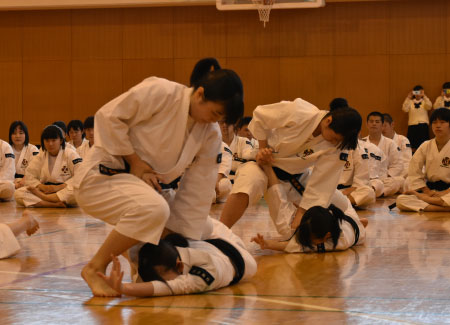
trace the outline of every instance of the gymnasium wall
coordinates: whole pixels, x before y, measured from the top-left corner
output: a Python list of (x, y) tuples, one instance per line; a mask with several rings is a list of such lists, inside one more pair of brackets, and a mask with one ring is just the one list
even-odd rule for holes
[(392, 113), (400, 132), (406, 133), (407, 117), (401, 110), (401, 105), (412, 85), (422, 84), (432, 101), (439, 95), (442, 83), (450, 80), (450, 1), (442, 0), (412, 1), (330, 2), (322, 9), (274, 10), (271, 14), (269, 23), (264, 29), (255, 11), (219, 12), (212, 6), (61, 10), (37, 11), (0, 11), (0, 138), (7, 140), (10, 121), (21, 119), (28, 125), (32, 142), (37, 142), (42, 128), (55, 120), (83, 119), (92, 114), (105, 103), (148, 76), (156, 75), (186, 84), (194, 63), (201, 57), (216, 56), (225, 67), (237, 70), (244, 82), (246, 113), (250, 114), (256, 105), (301, 97), (325, 109), (332, 97), (343, 96), (365, 117), (369, 111), (378, 110)]

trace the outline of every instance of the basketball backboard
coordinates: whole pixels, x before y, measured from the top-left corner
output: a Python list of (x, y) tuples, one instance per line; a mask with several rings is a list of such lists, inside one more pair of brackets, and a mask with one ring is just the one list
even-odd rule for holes
[[(273, 0), (272, 9), (303, 8), (316, 8), (321, 7), (325, 5), (325, 0)], [(217, 0), (216, 3), (217, 9), (222, 10), (244, 10), (257, 9), (257, 5), (254, 0)]]

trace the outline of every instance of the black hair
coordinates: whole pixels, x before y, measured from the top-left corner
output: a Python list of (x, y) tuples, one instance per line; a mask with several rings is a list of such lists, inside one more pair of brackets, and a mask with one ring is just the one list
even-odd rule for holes
[(248, 125), (251, 122), (252, 118), (251, 116), (245, 116), (241, 118), (237, 123), (236, 127), (237, 129), (241, 129), (244, 125)]
[(84, 129), (93, 128), (94, 128), (94, 116), (90, 116), (86, 118), (83, 124)]
[(81, 130), (79, 131), (83, 131), (83, 122), (80, 120), (72, 120), (68, 123), (67, 127), (67, 131), (71, 131), (69, 130), (74, 129), (76, 131)]
[(62, 141), (61, 145), (63, 150), (64, 148), (65, 150), (65, 139), (64, 139), (62, 131), (60, 127), (54, 124), (48, 126), (43, 129), (41, 136), (41, 147), (43, 151), (47, 151), (44, 144), (44, 140), (47, 139), (56, 139), (60, 138)]
[(430, 123), (432, 123), (436, 120), (445, 121), (449, 123), (450, 123), (450, 110), (446, 108), (442, 107), (442, 108), (435, 109), (432, 113), (430, 117)]
[(13, 145), (12, 139), (11, 137), (12, 135), (15, 131), (18, 126), (25, 134), (25, 140), (24, 144), (26, 147), (29, 143), (29, 135), (27, 127), (23, 121), (21, 121), (17, 120), (12, 122), (9, 129), (9, 144), (12, 145)]
[(413, 91), (417, 91), (425, 89), (420, 85), (416, 85), (413, 89)]
[(384, 123), (384, 117), (382, 113), (377, 111), (372, 111), (374, 112), (370, 112), (367, 116), (367, 120), (365, 121), (368, 121), (371, 116), (376, 116), (380, 117), (382, 123)]
[(240, 78), (234, 71), (226, 69), (219, 69), (221, 70), (208, 71), (194, 86), (194, 92), (198, 87), (203, 87), (204, 91), (204, 100), (220, 103), (224, 106), (225, 112), (225, 118), (224, 120), (226, 124), (235, 124), (242, 116), (244, 111), (243, 94), (243, 86)]
[(210, 57), (207, 58), (204, 58), (198, 61), (195, 65), (191, 74), (190, 79), (190, 86), (193, 87), (203, 78), (205, 74), (212, 70), (218, 70), (222, 68), (216, 58)]
[(357, 146), (358, 140), (358, 135), (361, 129), (362, 119), (359, 113), (354, 109), (350, 107), (347, 107), (332, 111), (326, 114), (324, 118), (331, 116), (332, 120), (329, 126), (334, 132), (343, 136), (343, 140), (339, 146), (339, 149), (343, 150), (344, 149), (354, 150)]
[(176, 233), (168, 234), (164, 239), (161, 239), (158, 245), (147, 243), (141, 247), (138, 254), (139, 258), (138, 267), (138, 271), (139, 275), (144, 282), (155, 281), (160, 281), (167, 283), (156, 270), (155, 266), (163, 266), (167, 270), (176, 270), (176, 262), (179, 255), (176, 247), (189, 247), (188, 242), (185, 237)]
[(390, 124), (392, 124), (394, 121), (391, 115), (387, 113), (383, 113), (383, 117), (384, 121)]
[(332, 111), (336, 109), (347, 107), (349, 107), (347, 100), (344, 98), (343, 98), (337, 97), (339, 98), (335, 98), (330, 102), (329, 107), (330, 111)]
[(315, 249), (310, 238), (313, 236), (318, 239), (324, 238), (327, 233), (330, 232), (333, 244), (333, 248), (337, 247), (338, 240), (341, 233), (340, 222), (344, 217), (345, 215), (342, 210), (331, 204), (328, 209), (318, 206), (312, 207), (305, 212), (303, 216), (299, 227), (297, 228), (295, 236), (297, 243), (301, 245), (304, 249), (306, 248)]
[(52, 123), (52, 124), (57, 126), (61, 128), (62, 131), (66, 134), (67, 134), (67, 129), (66, 124), (62, 121), (56, 121)]
[(450, 89), (450, 82), (445, 82), (442, 87), (442, 89)]

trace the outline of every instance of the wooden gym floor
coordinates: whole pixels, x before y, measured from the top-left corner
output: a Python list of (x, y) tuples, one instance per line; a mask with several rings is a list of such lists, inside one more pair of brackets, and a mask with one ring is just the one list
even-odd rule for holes
[[(394, 201), (389, 198), (378, 202), (370, 209), (359, 213), (370, 220), (366, 245), (343, 252), (319, 254), (282, 254), (271, 251), (262, 251), (253, 243), (249, 244), (250, 251), (257, 256), (258, 272), (252, 280), (224, 289), (197, 295), (140, 299), (130, 297), (116, 298), (93, 298), (89, 289), (79, 275), (82, 267), (93, 255), (112, 227), (82, 213), (80, 209), (30, 209), (40, 222), (41, 228), (38, 233), (30, 237), (21, 234), (22, 250), (16, 257), (0, 261), (0, 324), (133, 324), (137, 323), (158, 324), (307, 324), (435, 324), (450, 323), (450, 215), (446, 213), (403, 213), (396, 210), (389, 212), (387, 206)], [(257, 231), (269, 236), (276, 236), (265, 205), (262, 200), (259, 205), (250, 209), (233, 229), (248, 243)], [(14, 202), (0, 203), (0, 222), (12, 221), (23, 213), (23, 209), (16, 207)], [(212, 216), (219, 217), (222, 204), (212, 208)]]

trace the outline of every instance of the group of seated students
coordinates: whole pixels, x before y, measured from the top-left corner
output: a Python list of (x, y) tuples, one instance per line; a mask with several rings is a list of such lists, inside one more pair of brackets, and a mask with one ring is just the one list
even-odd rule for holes
[[(267, 239), (256, 233), (252, 240), (263, 249), (279, 250), (290, 253), (314, 251), (321, 252), (346, 249), (364, 243), (368, 220), (359, 217), (355, 209), (366, 208), (379, 197), (386, 197), (401, 193), (397, 199), (397, 208), (408, 211), (450, 211), (450, 144), (450, 110), (444, 107), (433, 110), (430, 120), (435, 138), (423, 143), (413, 155), (408, 139), (395, 133), (393, 118), (388, 114), (372, 111), (367, 117), (368, 137), (360, 138), (362, 120), (360, 114), (348, 105), (344, 98), (336, 98), (330, 104), (329, 111), (320, 110), (312, 104), (299, 98), (294, 101), (258, 106), (251, 117), (241, 118), (237, 124), (219, 121), (222, 137), (222, 153), (218, 157), (218, 172), (213, 203), (225, 202), (219, 222), (208, 217), (201, 240), (192, 241), (176, 234), (168, 235), (157, 244), (141, 243), (131, 248), (128, 255), (135, 283), (123, 285), (121, 267), (118, 257), (112, 257), (113, 267), (109, 275), (104, 272), (95, 272), (114, 293), (136, 296), (168, 295), (212, 290), (251, 277), (256, 271), (256, 263), (241, 240), (229, 230), (242, 216), (249, 205), (256, 203), (263, 195), (267, 203), (270, 217), (281, 239)], [(58, 122), (45, 128), (42, 133), (40, 150), (29, 143), (28, 131), (24, 123), (19, 121), (13, 122), (10, 129), (10, 145), (3, 141), (1, 157), (1, 198), (8, 201), (14, 196), (18, 204), (27, 207), (63, 207), (76, 205), (71, 180), (94, 141), (94, 118), (89, 116), (83, 125), (80, 121), (71, 121), (68, 126), (70, 142), (65, 142), (66, 126)], [(30, 235), (38, 226), (35, 220), (25, 216), (19, 225), (6, 225), (15, 235), (26, 230)], [(95, 295), (111, 295), (110, 291), (95, 284), (91, 288)], [(217, 61), (203, 61), (208, 71), (220, 68)], [(191, 78), (191, 85), (196, 81), (195, 68)]]
[[(26, 207), (59, 207), (76, 206), (71, 180), (83, 158), (94, 144), (94, 116), (87, 117), (84, 123), (79, 120), (71, 120), (66, 128), (65, 122), (57, 121), (43, 129), (39, 148), (29, 142), (29, 133), (26, 124), (22, 121), (15, 121), (10, 125), (9, 134), (9, 143), (1, 139), (0, 182), (0, 201), (10, 201), (14, 197), (18, 205)], [(67, 132), (71, 141), (66, 142)]]

